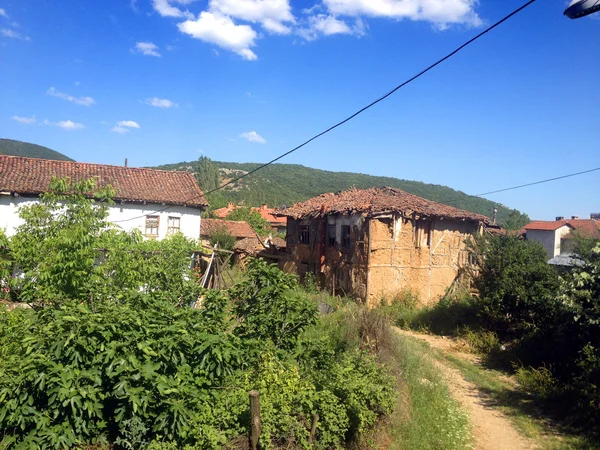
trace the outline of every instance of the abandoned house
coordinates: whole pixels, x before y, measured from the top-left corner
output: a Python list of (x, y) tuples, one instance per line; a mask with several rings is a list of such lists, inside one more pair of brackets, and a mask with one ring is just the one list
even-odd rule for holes
[(321, 286), (332, 293), (349, 295), (365, 301), (371, 307), (405, 290), (409, 289), (418, 295), (421, 302), (427, 303), (440, 298), (459, 276), (459, 270), (469, 262), (465, 241), (471, 235), (481, 233), (488, 222), (487, 217), (431, 201), (394, 188), (383, 187), (367, 189), (353, 189), (333, 194), (329, 192), (276, 213), (288, 218), (286, 259), (280, 264), (284, 270), (302, 275), (313, 272)]
[(73, 181), (95, 178), (98, 189), (109, 185), (115, 192), (114, 203), (108, 206), (109, 215), (107, 220), (115, 223), (125, 231), (139, 230), (146, 239), (161, 239), (179, 232), (192, 239), (198, 239), (200, 232), (201, 212), (205, 210), (208, 204), (193, 175), (189, 172), (161, 170), (32, 158), (14, 156), (0, 155), (0, 228), (4, 228), (9, 236), (15, 233), (16, 228), (23, 223), (19, 216), (19, 207), (38, 202), (40, 195), (48, 191), (52, 178), (67, 178)]

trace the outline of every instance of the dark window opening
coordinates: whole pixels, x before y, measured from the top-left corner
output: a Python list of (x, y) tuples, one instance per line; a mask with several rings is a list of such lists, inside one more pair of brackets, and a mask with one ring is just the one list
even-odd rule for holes
[(336, 228), (335, 224), (330, 224), (328, 225), (327, 238), (327, 242), (329, 247), (335, 247), (336, 243)]
[(310, 238), (310, 229), (309, 225), (300, 225), (299, 228), (299, 243), (304, 244), (309, 244)]
[(415, 245), (416, 248), (426, 247), (430, 247), (431, 243), (431, 222), (416, 220), (414, 229)]
[(345, 248), (349, 248), (351, 245), (350, 226), (348, 225), (343, 225), (342, 228), (342, 246)]

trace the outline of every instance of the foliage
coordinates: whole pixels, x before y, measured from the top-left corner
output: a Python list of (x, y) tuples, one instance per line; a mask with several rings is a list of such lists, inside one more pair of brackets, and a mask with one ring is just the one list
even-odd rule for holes
[(238, 207), (228, 214), (227, 219), (237, 221), (246, 221), (259, 236), (266, 236), (273, 232), (268, 221), (261, 216), (258, 212), (249, 207)]
[(232, 250), (237, 240), (228, 231), (225, 227), (221, 227), (212, 231), (209, 236), (209, 241), (211, 246), (218, 245), (218, 248), (226, 250)]
[(271, 340), (276, 348), (291, 349), (295, 344), (302, 331), (316, 322), (317, 307), (311, 302), (299, 291), (296, 277), (292, 274), (285, 274), (274, 265), (268, 265), (264, 260), (254, 259), (249, 262), (247, 270), (248, 279), (232, 289), (231, 294), (235, 302), (235, 314), (243, 320), (236, 330), (237, 335), (245, 339), (253, 339), (258, 341)]
[(200, 189), (205, 192), (213, 190), (220, 186), (220, 178), (219, 169), (207, 156), (200, 156), (195, 166), (195, 176)]
[[(273, 164), (248, 177), (243, 179), (220, 191), (227, 201), (252, 205), (268, 204), (274, 207), (293, 204), (327, 192), (335, 192), (351, 188), (368, 188), (380, 186), (387, 186), (398, 188), (421, 197), (491, 217), (494, 208), (498, 208), (498, 222), (504, 224), (512, 210), (483, 198), (471, 196), (447, 187), (420, 182), (387, 177), (382, 177), (356, 173), (336, 172), (315, 169), (299, 165), (287, 164)], [(227, 169), (241, 175), (258, 167), (258, 163), (215, 162), (213, 163), (222, 169)], [(159, 167), (168, 170), (186, 170), (189, 166), (193, 166), (195, 162), (184, 162), (165, 165)]]
[(503, 224), (504, 228), (511, 230), (519, 230), (529, 223), (531, 221), (528, 215), (524, 213), (520, 213), (517, 209), (513, 209), (508, 216), (507, 220)]
[(73, 161), (72, 159), (63, 154), (40, 145), (9, 139), (0, 138), (0, 154), (7, 155), (55, 160), (68, 161)]

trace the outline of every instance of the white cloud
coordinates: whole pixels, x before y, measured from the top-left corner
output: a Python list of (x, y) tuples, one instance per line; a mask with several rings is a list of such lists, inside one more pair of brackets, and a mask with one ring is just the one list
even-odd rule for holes
[(118, 126), (114, 126), (111, 130), (112, 131), (122, 135), (128, 133), (130, 130), (127, 128)]
[(10, 118), (20, 123), (27, 124), (27, 125), (34, 124), (37, 122), (37, 119), (33, 116), (29, 118), (30, 117), (24, 117), (14, 116)]
[(481, 20), (474, 10), (479, 0), (323, 0), (324, 4), (333, 15), (383, 17), (401, 19), (422, 20), (432, 22), (437, 25), (442, 26), (453, 23), (459, 23), (477, 26), (481, 25)]
[(255, 131), (249, 131), (251, 132), (246, 132), (241, 134), (240, 137), (245, 139), (249, 141), (249, 142), (253, 142), (262, 144), (266, 144), (266, 140)]
[(223, 48), (233, 51), (248, 60), (256, 60), (258, 56), (249, 48), (254, 46), (257, 35), (255, 31), (248, 25), (236, 25), (230, 17), (217, 13), (203, 11), (200, 15), (197, 20), (188, 20), (178, 25), (180, 31), (205, 42), (215, 44)]
[[(171, 5), (169, 0), (153, 0), (153, 4), (154, 8), (161, 16), (165, 17), (184, 18), (182, 17), (191, 18), (195, 17), (191, 13), (187, 11), (183, 11), (180, 9)], [(183, 4), (187, 4), (192, 3), (193, 0), (175, 0), (176, 3)]]
[(94, 99), (88, 96), (76, 97), (63, 92), (58, 91), (54, 87), (48, 88), (47, 94), (70, 102), (75, 104), (84, 106), (89, 107), (96, 103)]
[(209, 10), (228, 16), (254, 23), (260, 23), (267, 31), (277, 34), (289, 34), (292, 30), (285, 24), (291, 24), (295, 23), (295, 19), (291, 11), (291, 7), (288, 0), (210, 0), (209, 5)]
[(161, 57), (161, 54), (158, 52), (159, 48), (158, 46), (151, 42), (137, 42), (135, 47), (136, 51), (144, 55), (149, 56)]
[(85, 127), (83, 124), (74, 122), (70, 120), (61, 121), (57, 122), (51, 122), (48, 120), (46, 118), (43, 122), (44, 125), (51, 126), (56, 126), (66, 130), (73, 130), (84, 129)]
[(169, 108), (176, 107), (179, 105), (178, 104), (170, 100), (166, 99), (160, 99), (156, 97), (153, 98), (149, 98), (144, 102), (148, 105), (159, 108)]
[(141, 128), (139, 124), (137, 122), (129, 120), (125, 120), (117, 123), (117, 126), (120, 127), (136, 128), (137, 129)]
[(8, 15), (4, 9), (2, 8), (0, 8), (0, 16), (4, 17), (8, 19), (9, 16)]
[(29, 41), (31, 40), (29, 36), (26, 36), (16, 32), (16, 31), (7, 28), (4, 28), (0, 29), (0, 35), (4, 36), (9, 38), (22, 40), (25, 41)]
[(355, 35), (360, 36), (364, 34), (364, 27), (362, 20), (358, 19), (353, 27), (351, 27), (345, 22), (331, 15), (320, 14), (309, 17), (307, 27), (298, 30), (298, 34), (307, 40), (312, 40), (316, 39), (320, 36), (328, 36), (338, 34)]

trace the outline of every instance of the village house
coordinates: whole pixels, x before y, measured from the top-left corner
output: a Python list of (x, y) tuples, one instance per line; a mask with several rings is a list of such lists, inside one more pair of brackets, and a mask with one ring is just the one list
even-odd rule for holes
[[(266, 220), (276, 233), (285, 233), (287, 226), (287, 218), (275, 215), (276, 210), (267, 206), (265, 203), (259, 207), (254, 207), (250, 209), (258, 213)], [(213, 213), (215, 217), (221, 218), (225, 218), (238, 207), (233, 203), (229, 202), (226, 207), (214, 210)]]
[(532, 221), (523, 228), (524, 234), (526, 240), (540, 242), (547, 251), (549, 260), (560, 255), (569, 255), (573, 253), (576, 235), (586, 238), (600, 239), (600, 221), (597, 214), (592, 214), (589, 219), (581, 219), (577, 216), (573, 216), (569, 220), (561, 216), (557, 217), (555, 221)]
[(324, 194), (276, 213), (288, 218), (287, 235), (287, 258), (282, 264), (283, 270), (296, 272), (302, 276), (313, 272), (321, 286), (331, 292), (349, 295), (365, 301), (370, 306), (376, 305), (383, 299), (390, 299), (407, 288), (417, 294), (424, 304), (440, 298), (459, 276), (460, 269), (469, 263), (465, 241), (470, 235), (482, 233), (488, 221), (487, 217), (424, 199), (394, 188), (383, 187), (367, 189), (353, 189), (336, 193)]
[(206, 218), (202, 220), (200, 235), (203, 246), (210, 246), (210, 239), (212, 234), (216, 232), (223, 231), (229, 234), (238, 241), (243, 239), (256, 237), (256, 233), (248, 223), (244, 221), (235, 221)]
[(110, 205), (108, 220), (126, 231), (139, 230), (148, 239), (158, 239), (179, 232), (190, 238), (199, 239), (202, 212), (209, 206), (192, 173), (106, 165), (0, 155), (0, 228), (4, 228), (9, 236), (14, 234), (15, 230), (22, 222), (18, 215), (19, 207), (39, 201), (40, 194), (47, 192), (52, 178), (68, 178), (74, 181), (94, 178), (98, 187), (111, 186), (115, 193), (114, 204)]

